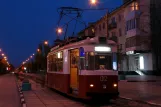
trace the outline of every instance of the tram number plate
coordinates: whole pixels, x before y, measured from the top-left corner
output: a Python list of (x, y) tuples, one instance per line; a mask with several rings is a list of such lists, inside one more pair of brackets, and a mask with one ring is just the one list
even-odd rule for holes
[(100, 76), (100, 81), (103, 81), (101, 82), (106, 81), (107, 81), (107, 76)]

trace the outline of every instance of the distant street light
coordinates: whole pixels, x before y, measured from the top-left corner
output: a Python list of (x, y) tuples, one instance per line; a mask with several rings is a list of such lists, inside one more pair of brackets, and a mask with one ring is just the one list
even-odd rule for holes
[(0, 48), (0, 53), (2, 51)]
[(37, 49), (38, 52), (40, 52), (40, 49)]
[(34, 53), (33, 56), (35, 55)]
[(48, 41), (44, 41), (44, 44), (47, 45), (48, 45)]
[(1, 55), (4, 56), (4, 54)]

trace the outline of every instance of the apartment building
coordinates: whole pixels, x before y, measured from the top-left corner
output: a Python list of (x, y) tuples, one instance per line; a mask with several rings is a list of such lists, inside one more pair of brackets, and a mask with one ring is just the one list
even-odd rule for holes
[(107, 13), (105, 16), (101, 18), (97, 21), (93, 23), (89, 23), (87, 28), (83, 29), (82, 31), (77, 34), (80, 36), (106, 36), (107, 37), (108, 36), (107, 21)]
[[(152, 4), (152, 0), (122, 0), (124, 1), (123, 5), (118, 8), (110, 13), (108, 15), (108, 31), (109, 39), (111, 39), (118, 43), (119, 49), (118, 51), (119, 55), (118, 60), (119, 58), (119, 71), (134, 71), (141, 75), (148, 74), (154, 71), (156, 67), (154, 65), (156, 61), (155, 62), (153, 51), (152, 42), (152, 38), (155, 38), (152, 36), (151, 23), (152, 20), (151, 15), (152, 13), (151, 8)], [(158, 1), (154, 2), (157, 3), (160, 1), (156, 2)]]
[[(160, 43), (158, 39), (160, 35), (155, 35), (155, 32), (157, 32), (161, 31), (158, 27), (158, 20), (161, 19), (161, 15), (157, 16), (161, 11), (157, 10), (161, 4), (161, 0), (123, 0), (123, 4), (118, 8), (107, 14), (96, 22), (84, 30), (84, 35), (102, 36), (106, 36), (109, 40), (115, 41), (118, 45), (118, 69), (119, 71), (136, 72), (141, 75), (148, 74), (155, 71), (157, 67), (156, 68), (157, 63), (161, 67), (161, 51), (158, 52), (157, 49), (161, 49), (161, 41), (160, 39)], [(154, 11), (153, 12), (152, 7), (158, 7), (154, 9), (158, 11)], [(156, 22), (155, 17), (157, 17), (157, 21)], [(156, 42), (154, 41), (158, 40), (156, 44)], [(158, 44), (159, 42), (160, 44), (159, 46)], [(160, 58), (159, 62), (158, 58)], [(160, 26), (161, 27), (161, 23)]]
[(95, 23), (95, 36), (106, 36), (107, 38), (108, 34), (108, 30), (107, 27), (108, 27), (107, 23), (108, 25), (107, 20), (107, 14), (104, 16)]

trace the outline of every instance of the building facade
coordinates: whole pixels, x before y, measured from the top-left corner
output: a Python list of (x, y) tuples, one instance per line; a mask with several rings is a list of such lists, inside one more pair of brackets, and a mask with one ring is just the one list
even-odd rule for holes
[(155, 4), (159, 4), (161, 2), (156, 0), (154, 4), (154, 0), (124, 0), (124, 1), (123, 5), (118, 8), (110, 13), (108, 15), (108, 31), (109, 39), (111, 39), (115, 40), (118, 44), (119, 49), (118, 52), (119, 66), (118, 70), (121, 71), (133, 71), (141, 75), (150, 74), (156, 70), (156, 59), (159, 59), (154, 57), (159, 55), (153, 54), (153, 49), (157, 44), (152, 44), (153, 42), (155, 43), (154, 38), (152, 35), (154, 31), (152, 31), (152, 21), (156, 19), (151, 19), (152, 14), (156, 11), (151, 11), (151, 7)]
[[(150, 74), (155, 71), (159, 69), (161, 70), (161, 39), (158, 39), (161, 33), (161, 15), (159, 15), (161, 8), (159, 11), (160, 3), (161, 5), (161, 0), (123, 0), (123, 4), (118, 8), (107, 14), (96, 22), (96, 23), (84, 30), (86, 36), (87, 35), (101, 36), (105, 36), (110, 40), (112, 40), (116, 42), (118, 46), (118, 53), (117, 57), (118, 61), (118, 69), (119, 71), (130, 72), (134, 72), (140, 75), (143, 75)], [(156, 22), (155, 17), (157, 17), (157, 21)]]

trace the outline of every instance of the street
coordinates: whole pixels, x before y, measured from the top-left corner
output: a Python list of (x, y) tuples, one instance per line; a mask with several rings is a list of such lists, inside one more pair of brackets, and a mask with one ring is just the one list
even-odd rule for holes
[(122, 96), (126, 98), (130, 98), (131, 99), (144, 101), (152, 104), (156, 104), (161, 105), (161, 82), (119, 82), (119, 86), (120, 96)]
[(0, 76), (0, 107), (20, 107), (20, 100), (16, 84), (15, 78), (12, 74), (8, 74), (6, 75)]

